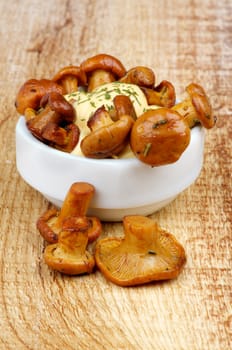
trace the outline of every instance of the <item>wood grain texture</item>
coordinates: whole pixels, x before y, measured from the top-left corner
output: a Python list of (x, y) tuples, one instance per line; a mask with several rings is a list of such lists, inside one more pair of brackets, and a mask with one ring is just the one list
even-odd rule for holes
[[(22, 349), (109, 350), (151, 350), (230, 350), (232, 345), (232, 261), (231, 257), (232, 245), (231, 229), (232, 209), (231, 203), (232, 107), (232, 5), (231, 1), (199, 0), (154, 1), (146, 0), (52, 0), (48, 1), (26, 0), (0, 1), (0, 69), (1, 73), (0, 86), (0, 228), (0, 350)], [(155, 283), (137, 288), (120, 288), (106, 281), (99, 272), (85, 277), (66, 277), (50, 271), (44, 263), (43, 258), (44, 243), (35, 228), (36, 219), (50, 205), (45, 199), (22, 180), (16, 170), (15, 155), (15, 127), (18, 117), (14, 107), (15, 94), (22, 83), (29, 78), (51, 77), (61, 67), (68, 64), (79, 64), (84, 59), (101, 51), (117, 56), (127, 68), (137, 65), (147, 65), (155, 70), (157, 82), (166, 79), (172, 81), (180, 97), (187, 84), (194, 81), (202, 84), (209, 94), (218, 118), (217, 126), (206, 135), (204, 167), (199, 178), (171, 204), (152, 216), (164, 228), (172, 232), (186, 248), (187, 263), (179, 278), (170, 282)], [(122, 224), (104, 224), (104, 235), (122, 234)]]

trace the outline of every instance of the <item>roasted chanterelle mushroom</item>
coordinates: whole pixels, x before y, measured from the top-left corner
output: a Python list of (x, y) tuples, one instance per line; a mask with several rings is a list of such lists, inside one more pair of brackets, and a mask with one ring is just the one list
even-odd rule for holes
[(165, 107), (169, 108), (175, 105), (176, 100), (176, 96), (175, 89), (172, 83), (168, 81), (164, 80), (158, 85), (153, 88), (142, 87), (142, 89), (147, 99), (149, 105), (156, 105), (161, 107)]
[(31, 108), (37, 111), (40, 107), (40, 102), (42, 97), (46, 94), (52, 92), (56, 92), (62, 94), (63, 94), (63, 90), (62, 87), (53, 81), (46, 79), (37, 80), (35, 79), (31, 79), (27, 81), (26, 81), (19, 90), (16, 97), (15, 105), (18, 112), (19, 113), (23, 115), (26, 109), (27, 108)]
[(190, 141), (190, 130), (188, 125), (178, 113), (170, 109), (164, 108), (159, 108), (161, 109), (151, 110), (146, 112), (139, 117), (135, 122), (132, 128), (130, 139), (131, 148), (137, 158), (141, 161), (152, 166), (158, 166), (168, 164), (177, 161), (188, 145)]
[(91, 184), (83, 182), (76, 182), (78, 183), (73, 183), (68, 192), (65, 199), (61, 210), (54, 209), (50, 209), (43, 214), (37, 221), (37, 227), (40, 233), (45, 240), (50, 243), (57, 243), (59, 234), (61, 231), (63, 226), (64, 220), (69, 217), (74, 216), (82, 218), (85, 218), (85, 222), (88, 222), (88, 227), (86, 227), (86, 231), (88, 235), (88, 241), (92, 242), (99, 237), (102, 229), (101, 223), (99, 219), (95, 217), (87, 217), (87, 211), (91, 200), (95, 191), (94, 187)]
[(53, 81), (62, 86), (64, 94), (68, 94), (77, 91), (79, 86), (85, 86), (87, 82), (86, 76), (84, 71), (78, 66), (68, 66), (61, 69), (60, 69), (52, 79)]
[(89, 221), (86, 217), (68, 217), (63, 223), (62, 228), (59, 234), (58, 239), (58, 243), (53, 244), (49, 245), (45, 248), (44, 257), (46, 264), (53, 269), (65, 274), (73, 275), (77, 275), (85, 273), (91, 273), (95, 264), (94, 258), (86, 249), (88, 243), (88, 239)]
[(104, 84), (113, 82), (119, 79), (124, 76), (126, 72), (125, 68), (121, 62), (116, 57), (106, 54), (98, 54), (83, 61), (80, 66), (85, 73), (87, 77), (88, 89), (89, 92), (93, 90), (99, 86)]
[(193, 127), (195, 124), (200, 123), (204, 128), (210, 129), (214, 126), (216, 122), (216, 118), (213, 114), (212, 108), (209, 100), (202, 86), (197, 84), (193, 83), (186, 87), (186, 91), (188, 95), (186, 99), (172, 107), (172, 109), (178, 112), (188, 123), (189, 127)]
[(155, 83), (155, 76), (154, 72), (150, 68), (142, 66), (139, 66), (132, 68), (129, 70), (127, 72), (119, 81), (123, 83), (135, 84), (141, 87), (153, 88)]
[(102, 239), (97, 242), (95, 253), (96, 264), (105, 277), (115, 284), (123, 286), (128, 286), (144, 284), (153, 281), (172, 279), (178, 276), (185, 262), (186, 258), (184, 249), (172, 234), (168, 233), (159, 227), (152, 219), (142, 216), (126, 216), (123, 221), (125, 236), (122, 238), (118, 238), (109, 237)]
[(26, 120), (27, 127), (35, 137), (48, 144), (60, 150), (67, 152), (71, 152), (76, 145), (79, 139), (79, 130), (78, 126), (74, 123), (75, 119), (75, 111), (72, 105), (60, 94), (56, 92), (53, 92), (46, 94), (41, 98), (40, 104), (41, 110), (37, 111), (31, 108), (26, 108), (24, 112)]
[[(124, 96), (120, 99), (117, 95), (115, 112), (116, 114), (116, 122), (112, 119), (109, 112), (105, 110), (104, 106), (98, 109), (94, 114), (88, 121), (88, 125), (91, 131), (81, 142), (81, 149), (83, 153), (86, 157), (97, 158), (105, 158), (109, 157), (116, 156), (124, 149), (128, 141), (128, 136), (134, 122), (134, 117), (135, 113), (132, 104), (128, 96)], [(122, 114), (125, 112), (131, 114)]]

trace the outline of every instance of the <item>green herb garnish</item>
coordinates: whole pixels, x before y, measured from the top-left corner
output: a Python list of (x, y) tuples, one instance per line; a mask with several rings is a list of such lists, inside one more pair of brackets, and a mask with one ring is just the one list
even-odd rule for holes
[(166, 124), (168, 121), (164, 119), (165, 120), (160, 120), (153, 124), (152, 128), (155, 129), (162, 125)]
[(148, 154), (152, 145), (151, 143), (147, 143), (144, 148), (143, 155), (146, 157)]
[(105, 99), (111, 99), (111, 94), (110, 96), (109, 92), (106, 92), (105, 95)]
[(111, 105), (106, 104), (105, 106), (108, 111), (113, 110), (115, 108)]
[(94, 102), (92, 101), (90, 101), (91, 106), (95, 108), (96, 108), (96, 106)]

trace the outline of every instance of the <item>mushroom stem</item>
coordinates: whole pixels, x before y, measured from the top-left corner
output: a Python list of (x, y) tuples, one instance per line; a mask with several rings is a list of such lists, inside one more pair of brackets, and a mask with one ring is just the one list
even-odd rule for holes
[(32, 119), (35, 118), (36, 114), (36, 112), (33, 108), (29, 108), (29, 107), (25, 109), (24, 115), (26, 122), (27, 122)]
[[(124, 229), (126, 233), (124, 243), (125, 241), (125, 246), (133, 246), (134, 251), (136, 254), (136, 251), (141, 252), (141, 248), (148, 251), (151, 243), (151, 233), (155, 233), (154, 227), (156, 227), (156, 224), (151, 220), (147, 220), (147, 218), (143, 216), (138, 216), (134, 215), (136, 216), (126, 216), (123, 221)], [(143, 241), (141, 243), (141, 237), (143, 237)], [(154, 239), (155, 241), (155, 236)]]
[(115, 81), (115, 77), (114, 76), (111, 72), (100, 69), (93, 71), (89, 77), (88, 90), (88, 92), (90, 92), (102, 85), (107, 83), (111, 83)]
[(101, 232), (102, 228), (100, 220), (96, 217), (86, 217), (87, 210), (92, 197), (95, 191), (94, 186), (83, 182), (82, 182), (72, 184), (67, 194), (62, 207), (60, 211), (55, 209), (49, 210), (44, 213), (37, 221), (37, 227), (44, 239), (50, 243), (57, 243), (59, 234), (63, 228), (63, 224), (66, 219), (74, 216), (89, 222), (88, 223), (88, 228), (87, 232), (88, 236), (88, 241), (91, 242), (98, 238)]
[(63, 225), (63, 227), (59, 235), (58, 242), (60, 246), (61, 249), (68, 254), (73, 254), (77, 253), (80, 254), (84, 254), (86, 246), (87, 246), (88, 242), (88, 238), (87, 231), (89, 226), (89, 222), (87, 218), (86, 217), (82, 217), (76, 216), (78, 217), (70, 217), (65, 219)]
[(78, 81), (76, 77), (72, 76), (68, 76), (62, 80), (61, 84), (63, 87), (66, 94), (71, 94), (69, 93), (76, 92), (78, 89)]
[(198, 121), (198, 117), (195, 109), (189, 98), (186, 99), (172, 107), (172, 110), (174, 110), (180, 114), (182, 118), (186, 121), (190, 128), (192, 128)]
[(62, 226), (64, 219), (70, 216), (85, 216), (87, 212), (89, 205), (90, 202), (95, 191), (94, 187), (90, 184), (82, 182), (78, 182), (73, 184), (67, 194), (62, 207), (56, 223), (56, 227), (62, 227)]
[(86, 74), (87, 78), (88, 91), (91, 91), (98, 86), (103, 84), (117, 80), (124, 76), (126, 72), (125, 68), (121, 62), (115, 57), (110, 55), (104, 54), (99, 54), (89, 58), (81, 63), (80, 67), (84, 72)]
[(86, 76), (82, 69), (78, 66), (66, 66), (59, 70), (52, 80), (61, 86), (62, 86), (64, 94), (68, 94), (74, 92), (78, 90), (78, 86), (87, 84), (86, 83)]

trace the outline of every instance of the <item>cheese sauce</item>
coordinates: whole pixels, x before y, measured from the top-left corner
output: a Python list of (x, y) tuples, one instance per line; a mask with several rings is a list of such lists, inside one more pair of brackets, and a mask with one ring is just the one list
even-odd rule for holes
[[(64, 97), (74, 106), (76, 113), (76, 123), (80, 130), (80, 136), (78, 144), (72, 152), (72, 154), (83, 156), (80, 146), (81, 140), (91, 132), (87, 125), (88, 120), (94, 113), (97, 109), (104, 105), (105, 109), (109, 111), (114, 108), (113, 100), (115, 96), (120, 95), (124, 95), (128, 96), (133, 104), (137, 117), (144, 113), (147, 109), (155, 109), (159, 107), (155, 106), (148, 106), (146, 98), (144, 94), (138, 86), (133, 84), (128, 84), (116, 82), (101, 85), (90, 93), (81, 90), (67, 95)], [(126, 158), (133, 157), (133, 154), (128, 145), (119, 158)]]

